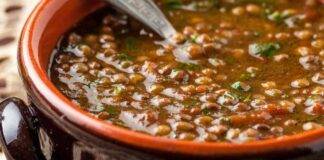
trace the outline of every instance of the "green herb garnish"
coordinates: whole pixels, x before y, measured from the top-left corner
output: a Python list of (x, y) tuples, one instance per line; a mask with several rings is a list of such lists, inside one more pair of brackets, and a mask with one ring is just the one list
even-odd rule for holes
[(184, 107), (188, 108), (196, 106), (199, 102), (198, 100), (192, 99), (188, 99), (190, 100), (186, 100), (181, 103), (185, 106)]
[(283, 12), (276, 11), (272, 13), (267, 16), (268, 19), (277, 23), (280, 23), (285, 19), (289, 17), (289, 15), (284, 13), (285, 12)]
[(127, 50), (128, 51), (132, 51), (137, 50), (138, 41), (137, 40), (135, 37), (127, 37), (125, 40), (125, 47)]
[(232, 88), (240, 91), (248, 91), (252, 88), (251, 87), (243, 82), (238, 81), (234, 83), (231, 85)]
[(125, 91), (125, 87), (121, 85), (117, 85), (113, 86), (113, 94), (115, 95), (119, 95)]
[(236, 63), (237, 61), (234, 57), (230, 56), (228, 56), (224, 58), (224, 60), (226, 63), (231, 65)]
[(113, 116), (117, 115), (118, 111), (116, 108), (117, 107), (112, 106), (108, 106), (107, 108), (106, 106), (106, 110), (105, 108), (106, 112), (107, 112), (111, 115)]
[(225, 95), (233, 100), (237, 100), (245, 102), (247, 102), (251, 101), (251, 95), (252, 97), (251, 93), (241, 92), (239, 92), (234, 90), (232, 91), (225, 94)]
[(278, 43), (255, 43), (250, 45), (249, 46), (249, 53), (254, 56), (260, 57), (261, 56), (269, 58), (270, 57), (274, 56), (276, 53), (280, 48), (280, 44)]
[(118, 54), (117, 55), (117, 59), (121, 61), (133, 61), (135, 58), (133, 56), (129, 55), (126, 53), (120, 53)]
[(321, 116), (313, 115), (311, 116), (306, 117), (301, 121), (305, 123), (306, 122), (313, 122), (319, 119), (320, 119)]
[(196, 43), (198, 36), (197, 34), (194, 34), (190, 36), (190, 41), (193, 41), (191, 42)]
[(195, 71), (200, 70), (202, 67), (199, 65), (192, 63), (179, 63), (177, 67), (176, 68), (180, 70)]
[(243, 102), (248, 103), (252, 101), (252, 94), (249, 94), (245, 96), (243, 100)]
[(240, 100), (240, 96), (237, 94), (233, 92), (227, 92), (223, 95), (225, 98), (229, 98), (235, 101)]
[(165, 6), (166, 4), (166, 8), (171, 9), (180, 9), (183, 4), (181, 0), (164, 0), (163, 3)]
[(229, 125), (231, 125), (231, 121), (230, 117), (223, 116), (225, 117), (221, 117), (220, 119), (222, 123)]
[(203, 115), (210, 116), (212, 114), (212, 110), (208, 108), (203, 108), (205, 109), (201, 109), (203, 110), (201, 111)]

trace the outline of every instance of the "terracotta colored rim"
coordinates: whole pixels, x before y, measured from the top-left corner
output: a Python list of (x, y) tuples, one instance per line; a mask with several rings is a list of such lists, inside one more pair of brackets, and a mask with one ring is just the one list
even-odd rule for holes
[(42, 0), (33, 12), (27, 22), (23, 31), (19, 46), (20, 50), (19, 56), (20, 64), (20, 68), (27, 76), (32, 84), (43, 97), (47, 101), (53, 105), (58, 114), (63, 114), (72, 123), (78, 126), (84, 130), (97, 136), (103, 137), (107, 139), (111, 139), (137, 147), (159, 151), (172, 152), (193, 155), (202, 155), (206, 156), (211, 155), (235, 155), (246, 154), (263, 153), (273, 151), (292, 149), (298, 147), (309, 147), (315, 144), (323, 144), (324, 140), (324, 129), (320, 129), (290, 136), (241, 144), (223, 143), (225, 142), (220, 143), (179, 141), (170, 139), (152, 136), (132, 131), (109, 124), (98, 119), (84, 111), (74, 104), (56, 89), (49, 79), (45, 70), (43, 70), (38, 61), (38, 59), (31, 53), (36, 52), (31, 45), (33, 35), (34, 25), (36, 21), (40, 20), (39, 14), (44, 11), (44, 6), (49, 5), (50, 0)]

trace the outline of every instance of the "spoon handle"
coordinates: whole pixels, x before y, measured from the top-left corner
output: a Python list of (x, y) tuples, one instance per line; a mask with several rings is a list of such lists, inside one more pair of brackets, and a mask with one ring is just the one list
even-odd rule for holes
[(155, 31), (161, 36), (164, 38), (168, 38), (175, 34), (177, 32), (176, 31), (161, 11), (152, 0), (104, 0), (110, 3), (112, 5), (132, 16), (146, 25)]

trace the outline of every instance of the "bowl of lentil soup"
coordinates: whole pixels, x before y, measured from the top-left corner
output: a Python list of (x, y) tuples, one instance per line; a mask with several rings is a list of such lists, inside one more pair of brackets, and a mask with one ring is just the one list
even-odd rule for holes
[[(65, 1), (42, 1), (27, 22), (21, 40), (19, 58), (21, 73), (34, 109), (39, 116), (40, 128), (44, 128), (41, 133), (48, 136), (55, 144), (64, 145), (64, 140), (54, 133), (62, 133), (70, 139), (64, 150), (56, 149), (52, 153), (57, 156), (78, 154), (85, 156), (83, 152), (95, 157), (107, 157), (108, 153), (120, 151), (110, 156), (122, 157), (126, 155), (136, 159), (164, 157), (166, 152), (176, 158), (195, 156), (199, 158), (252, 156), (257, 157), (286, 157), (317, 152), (323, 153), (324, 125), (323, 87), (324, 11), (322, 2), (313, 0), (298, 1), (280, 0), (276, 1), (268, 0), (255, 1), (251, 0), (228, 1), (224, 0), (215, 1), (175, 0), (166, 1), (158, 0), (156, 2), (179, 32), (168, 40), (161, 39), (153, 32), (130, 17), (111, 8), (98, 1), (75, 0)], [(71, 153), (76, 147), (79, 152)], [(52, 127), (45, 127), (48, 121)], [(50, 144), (44, 142), (43, 147)]]

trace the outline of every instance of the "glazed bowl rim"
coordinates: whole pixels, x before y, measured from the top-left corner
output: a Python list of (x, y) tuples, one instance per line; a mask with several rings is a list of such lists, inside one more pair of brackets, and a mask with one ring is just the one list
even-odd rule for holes
[(38, 92), (48, 102), (54, 107), (57, 113), (62, 114), (73, 124), (90, 133), (108, 140), (113, 140), (136, 147), (158, 151), (171, 152), (192, 155), (229, 155), (248, 154), (261, 153), (271, 151), (282, 150), (299, 147), (308, 147), (315, 143), (323, 143), (324, 139), (324, 128), (288, 136), (239, 144), (235, 143), (219, 142), (202, 142), (182, 141), (148, 135), (116, 126), (98, 119), (71, 102), (71, 101), (58, 91), (54, 85), (47, 76), (47, 72), (37, 63), (37, 59), (35, 59), (31, 45), (31, 40), (33, 36), (32, 32), (35, 28), (35, 21), (39, 20), (40, 13), (45, 12), (44, 6), (51, 5), (50, 0), (42, 0), (36, 7), (28, 19), (24, 27), (19, 44), (19, 53), (18, 57), (21, 71), (25, 72), (27, 76), (23, 79), (29, 78), (28, 82), (36, 88), (36, 91), (31, 92)]

